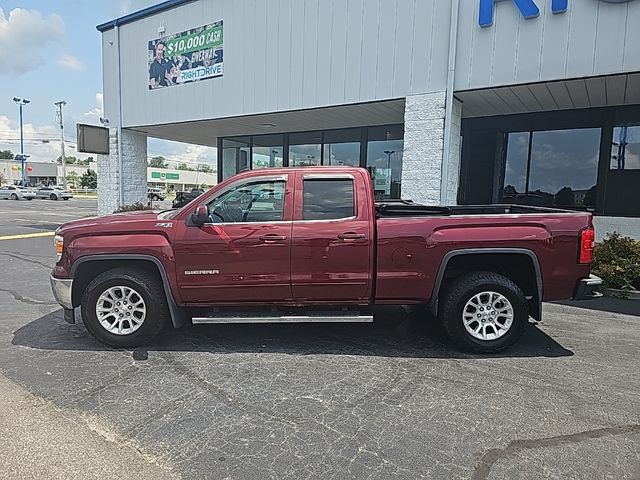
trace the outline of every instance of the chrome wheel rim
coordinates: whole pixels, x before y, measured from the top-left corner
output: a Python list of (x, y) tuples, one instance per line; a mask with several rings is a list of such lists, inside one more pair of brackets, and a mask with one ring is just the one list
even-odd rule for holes
[(145, 302), (142, 296), (133, 288), (126, 286), (115, 286), (107, 289), (100, 295), (96, 303), (96, 316), (101, 326), (110, 333), (117, 335), (128, 335), (134, 333), (143, 325), (147, 311)]
[(513, 306), (506, 297), (499, 293), (491, 291), (485, 291), (475, 295), (466, 303), (462, 313), (464, 327), (469, 334), (474, 338), (485, 341), (498, 339), (507, 333), (512, 326), (514, 315)]

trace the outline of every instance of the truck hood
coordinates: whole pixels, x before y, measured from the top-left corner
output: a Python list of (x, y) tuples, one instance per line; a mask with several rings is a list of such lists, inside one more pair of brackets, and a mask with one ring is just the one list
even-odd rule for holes
[(70, 233), (108, 233), (132, 231), (136, 231), (150, 229), (157, 223), (159, 211), (144, 210), (146, 211), (139, 211), (115, 214), (99, 217), (90, 217), (71, 221), (64, 224), (57, 230), (57, 233), (63, 235)]

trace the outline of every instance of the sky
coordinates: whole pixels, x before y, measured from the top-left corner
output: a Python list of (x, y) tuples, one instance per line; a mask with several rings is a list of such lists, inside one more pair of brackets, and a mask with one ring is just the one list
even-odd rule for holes
[[(96, 25), (159, 2), (159, 0), (0, 0), (0, 150), (10, 149), (15, 153), (20, 152), (19, 109), (12, 99), (16, 96), (30, 99), (31, 103), (24, 107), (25, 152), (31, 161), (54, 161), (60, 154), (60, 132), (56, 122), (54, 101), (65, 100), (64, 117), (66, 154), (85, 158), (86, 154), (77, 154), (75, 150), (75, 123), (99, 124), (102, 108), (101, 38)], [(149, 138), (148, 156), (162, 155), (171, 160), (216, 164), (216, 149), (197, 145), (189, 145)]]

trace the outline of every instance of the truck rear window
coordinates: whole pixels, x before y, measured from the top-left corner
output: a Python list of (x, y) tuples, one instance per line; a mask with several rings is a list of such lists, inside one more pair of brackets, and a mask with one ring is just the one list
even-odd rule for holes
[(303, 220), (326, 220), (346, 218), (355, 216), (354, 199), (354, 187), (352, 179), (305, 179), (303, 182)]

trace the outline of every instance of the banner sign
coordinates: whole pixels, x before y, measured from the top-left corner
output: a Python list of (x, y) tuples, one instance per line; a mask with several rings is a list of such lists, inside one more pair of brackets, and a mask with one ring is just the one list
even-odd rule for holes
[(376, 168), (374, 176), (374, 190), (384, 192), (385, 195), (389, 195), (391, 191), (392, 172), (390, 168)]
[(179, 173), (161, 172), (152, 171), (151, 174), (151, 179), (170, 180), (179, 180)]
[(223, 72), (223, 20), (210, 24), (148, 42), (148, 56), (149, 90), (156, 89), (222, 76)]

